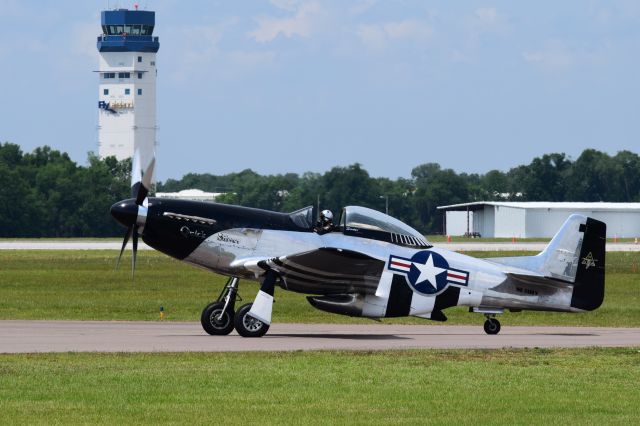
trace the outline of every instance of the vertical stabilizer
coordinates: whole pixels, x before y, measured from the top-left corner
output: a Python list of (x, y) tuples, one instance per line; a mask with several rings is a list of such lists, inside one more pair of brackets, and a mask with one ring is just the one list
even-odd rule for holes
[(587, 218), (586, 223), (580, 227), (584, 234), (576, 272), (574, 288), (571, 301), (571, 306), (578, 309), (590, 311), (598, 308), (602, 303), (604, 298), (605, 276), (605, 255), (606, 233), (606, 224), (600, 221), (591, 218)]
[(605, 268), (606, 223), (581, 215), (573, 214), (566, 221), (545, 249), (536, 256), (527, 256), (496, 258), (491, 258), (486, 260), (519, 269), (508, 271), (522, 275), (524, 271), (531, 271), (533, 275), (549, 278), (573, 284), (573, 292), (570, 304), (572, 308), (583, 310), (594, 310), (600, 306), (604, 298)]

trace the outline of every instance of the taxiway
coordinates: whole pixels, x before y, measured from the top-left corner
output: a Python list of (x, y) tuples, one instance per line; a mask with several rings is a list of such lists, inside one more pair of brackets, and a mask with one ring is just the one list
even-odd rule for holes
[(243, 338), (234, 333), (228, 336), (210, 336), (205, 334), (199, 323), (173, 322), (42, 321), (5, 320), (0, 322), (0, 353), (75, 352), (172, 352), (275, 351), (316, 350), (382, 350), (419, 348), (424, 349), (466, 349), (590, 347), (640, 347), (640, 328), (562, 327), (521, 327), (504, 324), (500, 335), (490, 336), (485, 334), (480, 323), (476, 326), (404, 325), (368, 324), (364, 325), (334, 324), (273, 324), (267, 335), (261, 338)]

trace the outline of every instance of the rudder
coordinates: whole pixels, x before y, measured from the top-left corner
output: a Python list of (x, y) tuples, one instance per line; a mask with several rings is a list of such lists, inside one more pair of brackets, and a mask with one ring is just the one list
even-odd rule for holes
[(571, 307), (583, 310), (590, 311), (594, 310), (601, 306), (604, 298), (605, 278), (605, 259), (606, 227), (605, 223), (591, 218), (587, 218), (586, 223), (580, 225), (580, 232), (583, 232), (583, 239), (575, 278), (574, 287), (571, 300)]

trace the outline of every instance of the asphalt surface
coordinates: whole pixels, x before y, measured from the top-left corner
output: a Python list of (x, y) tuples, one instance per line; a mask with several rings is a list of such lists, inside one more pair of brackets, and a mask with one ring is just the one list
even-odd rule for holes
[(520, 327), (504, 325), (499, 335), (490, 336), (485, 334), (480, 323), (476, 326), (438, 326), (370, 324), (364, 325), (326, 324), (272, 324), (268, 334), (261, 338), (243, 338), (234, 333), (228, 336), (210, 336), (204, 333), (199, 323), (161, 322), (41, 321), (6, 320), (0, 322), (0, 353), (70, 352), (180, 352), (203, 351), (208, 352), (253, 351), (336, 350), (344, 349), (359, 350), (408, 349), (412, 348), (435, 349), (510, 348), (607, 347), (640, 347), (640, 328), (560, 327)]
[[(78, 240), (5, 240), (0, 242), (0, 250), (120, 250), (122, 242), (117, 241)], [(450, 243), (435, 243), (436, 247), (454, 251), (541, 251), (546, 247), (546, 243), (542, 242), (454, 242)], [(606, 251), (612, 252), (629, 251), (640, 251), (640, 244), (628, 243), (607, 243), (606, 247)], [(139, 250), (151, 250), (151, 248), (142, 242), (139, 242)]]

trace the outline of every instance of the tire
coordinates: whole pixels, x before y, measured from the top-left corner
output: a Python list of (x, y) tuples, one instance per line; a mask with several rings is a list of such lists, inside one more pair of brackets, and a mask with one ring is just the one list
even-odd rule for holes
[(269, 325), (252, 317), (248, 314), (252, 306), (252, 303), (242, 305), (235, 315), (234, 322), (237, 333), (244, 337), (261, 337), (265, 335), (269, 329)]
[(496, 319), (494, 318), (490, 318), (485, 321), (484, 326), (484, 331), (489, 335), (495, 335), (499, 333), (501, 328), (500, 322)]
[(232, 308), (228, 307), (226, 312), (225, 312), (220, 320), (216, 320), (224, 308), (225, 302), (214, 302), (205, 307), (201, 315), (201, 323), (204, 330), (211, 335), (227, 335), (233, 331), (234, 327), (234, 313)]

